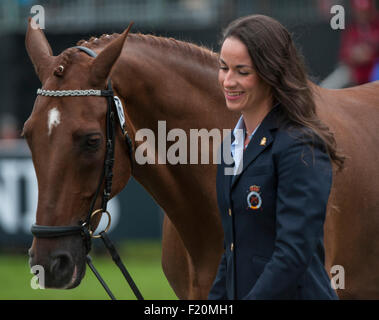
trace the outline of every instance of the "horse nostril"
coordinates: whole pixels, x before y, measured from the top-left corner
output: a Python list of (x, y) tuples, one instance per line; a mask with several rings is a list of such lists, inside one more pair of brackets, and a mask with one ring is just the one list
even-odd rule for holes
[(72, 259), (70, 255), (66, 253), (58, 253), (60, 254), (55, 254), (52, 258), (50, 266), (50, 270), (52, 274), (63, 276), (65, 273), (69, 273), (71, 268), (73, 264)]

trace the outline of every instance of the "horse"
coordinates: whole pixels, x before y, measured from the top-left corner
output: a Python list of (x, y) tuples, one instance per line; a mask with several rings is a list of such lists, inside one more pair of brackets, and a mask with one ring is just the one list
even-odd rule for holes
[[(29, 23), (25, 41), (27, 51), (44, 90), (105, 89), (109, 78), (115, 93), (121, 100), (125, 115), (125, 124), (132, 141), (134, 151), (141, 144), (136, 137), (140, 129), (149, 128), (158, 137), (158, 121), (165, 120), (166, 129), (181, 128), (189, 137), (191, 129), (232, 129), (240, 115), (228, 111), (217, 81), (218, 66), (218, 54), (206, 48), (173, 39), (140, 34), (113, 34), (79, 41), (78, 45), (88, 47), (99, 55), (93, 59), (76, 48), (68, 48), (55, 57), (42, 30), (33, 28)], [(345, 271), (346, 288), (337, 290), (340, 298), (379, 298), (379, 274), (376, 268), (379, 261), (379, 202), (376, 192), (379, 186), (379, 169), (375, 161), (379, 156), (379, 139), (375, 132), (379, 117), (378, 82), (362, 86), (340, 90), (327, 90), (312, 84), (319, 116), (334, 132), (339, 147), (347, 157), (345, 169), (340, 172), (334, 167), (332, 189), (328, 205), (325, 227), (325, 266), (328, 272), (333, 265), (342, 265)], [(139, 164), (129, 157), (122, 130), (117, 128), (115, 140), (116, 144), (112, 196), (120, 192), (132, 175), (149, 193), (165, 212), (162, 236), (162, 269), (176, 295), (181, 299), (206, 299), (215, 276), (223, 250), (223, 233), (216, 198), (216, 164), (175, 164), (161, 162), (156, 149), (151, 163)], [(24, 125), (23, 133), (30, 148), (38, 182), (38, 203), (35, 222), (40, 225), (53, 226), (76, 225), (85, 215), (95, 194), (105, 156), (106, 101), (100, 97), (49, 97), (38, 95), (31, 114)], [(38, 264), (46, 268), (45, 287), (73, 288), (79, 285), (85, 273), (85, 248), (79, 235), (57, 238), (34, 238), (29, 253), (31, 266)], [(208, 150), (210, 158), (215, 154), (212, 142)], [(101, 200), (99, 195), (94, 206), (99, 208)]]

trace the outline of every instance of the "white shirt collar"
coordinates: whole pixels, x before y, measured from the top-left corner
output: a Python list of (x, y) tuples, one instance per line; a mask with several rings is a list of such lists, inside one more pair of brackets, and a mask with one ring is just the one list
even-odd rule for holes
[(244, 120), (242, 115), (241, 115), (233, 131), (233, 134), (236, 138), (237, 134), (237, 129), (241, 129), (244, 130), (244, 134), (246, 129), (245, 125)]
[[(240, 143), (240, 139), (237, 139), (237, 130), (243, 130), (243, 134), (241, 138), (243, 138), (242, 143), (244, 142), (246, 132), (246, 128), (245, 123), (243, 117), (243, 115), (242, 114), (233, 130), (234, 140), (232, 144), (238, 145)], [(259, 128), (260, 124), (257, 125), (257, 126), (251, 134), (250, 137), (251, 139), (253, 135), (254, 135), (258, 128)]]

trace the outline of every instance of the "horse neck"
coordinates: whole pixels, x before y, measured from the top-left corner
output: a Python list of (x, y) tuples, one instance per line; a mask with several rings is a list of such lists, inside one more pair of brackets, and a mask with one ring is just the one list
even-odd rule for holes
[(131, 34), (127, 41), (124, 51), (115, 67), (112, 75), (115, 85), (129, 104), (137, 106), (128, 108), (128, 113), (134, 125), (138, 128), (150, 128), (159, 120), (166, 120), (168, 127), (171, 120), (175, 120), (175, 127), (178, 120), (190, 116), (194, 123), (201, 123), (201, 114), (197, 113), (203, 110), (203, 103), (199, 103), (200, 99), (210, 100), (212, 98), (221, 102), (221, 93), (216, 97), (209, 97), (209, 93), (216, 93), (217, 89), (217, 56), (212, 52), (194, 45), (181, 42), (170, 39)]
[[(116, 90), (126, 102), (126, 112), (134, 131), (145, 128), (151, 129), (157, 138), (158, 120), (165, 120), (167, 133), (171, 128), (180, 128), (186, 131), (188, 138), (190, 129), (230, 128), (234, 120), (226, 110), (223, 96), (217, 82), (217, 71), (218, 67), (217, 58), (215, 54), (193, 46), (189, 47), (181, 42), (169, 43), (176, 40), (148, 38), (144, 39), (139, 36), (132, 35), (127, 42), (111, 76)], [(187, 195), (193, 192), (195, 187), (199, 190), (213, 188), (214, 181), (209, 177), (215, 171), (213, 166), (198, 166), (182, 165), (176, 166), (156, 165), (136, 166), (133, 175), (153, 196), (166, 212), (179, 205), (171, 199), (176, 198), (177, 202), (185, 203)], [(201, 201), (206, 201), (211, 191), (203, 190), (208, 195)], [(167, 193), (167, 187), (172, 191)], [(199, 183), (194, 185), (197, 178)], [(201, 180), (207, 177), (208, 181)], [(187, 182), (192, 179), (191, 183)]]
[(173, 128), (181, 128), (187, 131), (192, 128), (227, 128), (230, 121), (230, 114), (225, 107), (225, 102), (217, 81), (218, 63), (216, 54), (206, 49), (190, 44), (171, 39), (131, 34), (128, 38), (123, 51), (111, 74), (112, 82), (116, 91), (126, 102), (126, 111), (134, 130), (149, 128), (156, 133), (158, 120), (166, 121), (167, 131)]

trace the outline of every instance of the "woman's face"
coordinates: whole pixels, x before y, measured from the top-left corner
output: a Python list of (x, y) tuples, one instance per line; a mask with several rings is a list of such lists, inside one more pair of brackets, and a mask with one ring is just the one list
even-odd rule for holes
[(253, 67), (253, 63), (251, 59), (246, 46), (239, 39), (232, 37), (228, 37), (224, 42), (221, 49), (219, 61), (220, 66), (218, 79), (226, 100), (226, 104), (229, 110), (241, 112), (245, 112), (252, 108), (267, 98), (270, 92), (269, 87), (266, 83), (264, 83), (255, 71)]

